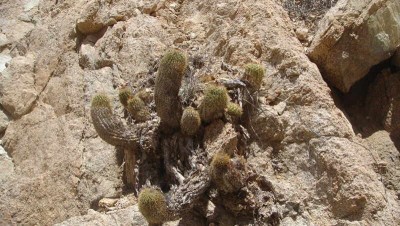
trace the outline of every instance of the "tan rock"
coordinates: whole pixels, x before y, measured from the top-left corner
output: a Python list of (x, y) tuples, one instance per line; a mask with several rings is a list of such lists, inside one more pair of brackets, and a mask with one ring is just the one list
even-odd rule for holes
[(35, 101), (37, 97), (38, 92), (35, 88), (35, 83), (33, 70), (35, 57), (33, 55), (29, 55), (26, 57), (17, 57), (13, 58), (10, 62), (10, 66), (1, 74), (4, 75), (0, 77), (0, 95), (1, 93), (0, 101), (1, 105), (14, 117), (18, 118), (27, 113), (31, 110)]
[(397, 0), (366, 0), (362, 1), (354, 0), (348, 0), (346, 1), (341, 1), (325, 15), (324, 19), (321, 20), (319, 28), (309, 49), (309, 56), (321, 69), (324, 76), (330, 83), (343, 92), (348, 92), (352, 85), (366, 75), (372, 66), (377, 64), (389, 58), (393, 54), (400, 44), (400, 24), (398, 20), (398, 16), (400, 12), (400, 2)]
[(64, 226), (87, 225), (113, 225), (117, 222), (121, 225), (125, 225), (140, 226), (147, 225), (146, 221), (139, 211), (137, 205), (135, 205), (127, 208), (108, 212), (108, 213), (104, 214), (97, 212), (94, 210), (90, 209), (86, 215), (74, 217), (55, 225), (60, 226)]

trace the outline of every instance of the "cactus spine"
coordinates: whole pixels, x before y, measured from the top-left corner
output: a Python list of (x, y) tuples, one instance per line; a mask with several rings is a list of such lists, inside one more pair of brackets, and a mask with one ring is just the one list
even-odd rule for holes
[(210, 86), (206, 88), (205, 94), (199, 108), (201, 119), (205, 122), (209, 122), (222, 116), (224, 112), (224, 110), (227, 106), (228, 101), (228, 97), (226, 88), (221, 86), (210, 85)]
[(187, 60), (186, 56), (181, 51), (174, 50), (167, 53), (161, 60), (155, 84), (155, 95), (154, 95), (156, 107), (156, 111), (162, 122), (168, 126), (172, 128), (178, 128), (180, 124), (181, 114), (182, 116), (182, 110), (180, 101), (178, 95), (181, 84), (181, 82), (187, 66)]

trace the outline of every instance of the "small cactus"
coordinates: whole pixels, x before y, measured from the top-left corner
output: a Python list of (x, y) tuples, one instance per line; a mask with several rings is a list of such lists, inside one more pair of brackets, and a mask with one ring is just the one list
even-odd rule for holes
[(127, 102), (127, 109), (130, 114), (131, 114), (132, 118), (138, 122), (143, 122), (147, 121), (150, 117), (150, 111), (143, 101), (143, 100), (136, 96), (132, 96)]
[(121, 121), (116, 118), (112, 111), (110, 100), (105, 94), (98, 94), (92, 99), (91, 106), (91, 116), (94, 127), (97, 132), (102, 139), (108, 143), (115, 146), (131, 146), (137, 143), (136, 137), (133, 132), (128, 130)]
[(150, 104), (153, 99), (153, 96), (150, 91), (146, 89), (143, 89), (139, 91), (136, 95), (138, 97), (143, 100), (146, 104)]
[(168, 220), (168, 214), (167, 203), (164, 194), (159, 189), (155, 188), (144, 188), (140, 193), (138, 199), (138, 204), (139, 210), (148, 222), (150, 224), (159, 224), (159, 225)]
[(127, 107), (128, 100), (133, 96), (132, 92), (128, 87), (124, 87), (119, 90), (119, 99), (121, 103), (124, 107)]
[(245, 80), (249, 83), (250, 87), (253, 91), (259, 90), (261, 86), (263, 78), (264, 78), (265, 72), (264, 68), (261, 65), (257, 64), (249, 64), (245, 65), (245, 70), (243, 78)]
[(210, 164), (210, 168), (209, 172), (212, 180), (219, 190), (224, 192), (229, 193), (235, 192), (241, 189), (244, 185), (247, 178), (247, 171), (245, 161), (242, 157), (236, 157), (231, 159), (229, 155), (224, 152), (219, 152), (214, 155), (212, 160)]
[(181, 129), (184, 134), (191, 136), (195, 134), (198, 130), (201, 124), (201, 121), (200, 116), (197, 110), (196, 111), (193, 107), (189, 107), (185, 109), (182, 115), (181, 122)]
[(224, 172), (228, 170), (230, 162), (230, 157), (227, 153), (223, 152), (219, 152), (214, 155), (210, 165), (211, 166), (210, 169), (211, 177), (215, 178), (215, 176), (217, 176), (222, 172)]
[(212, 85), (208, 87), (207, 86), (204, 97), (200, 105), (199, 109), (200, 115), (202, 120), (207, 123), (222, 116), (224, 112), (224, 110), (227, 106), (228, 100), (228, 96), (227, 91), (225, 87)]
[(161, 60), (155, 84), (155, 92), (154, 96), (156, 107), (156, 111), (162, 122), (163, 122), (168, 126), (172, 128), (177, 128), (180, 126), (180, 122), (182, 111), (181, 104), (178, 95), (181, 84), (182, 79), (184, 74), (187, 67), (187, 57), (181, 51), (174, 50), (165, 54), (165, 55)]
[(240, 118), (242, 116), (243, 112), (243, 111), (242, 107), (238, 104), (230, 102), (231, 103), (228, 103), (227, 107), (227, 111), (226, 111), (228, 115), (235, 119)]

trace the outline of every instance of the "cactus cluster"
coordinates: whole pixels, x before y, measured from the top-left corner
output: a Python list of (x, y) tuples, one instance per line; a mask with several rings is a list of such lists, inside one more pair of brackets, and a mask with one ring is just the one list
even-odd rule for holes
[[(214, 120), (226, 117), (215, 124), (222, 124), (227, 121), (233, 124), (238, 123), (243, 114), (242, 106), (229, 100), (228, 90), (223, 86), (213, 85), (206, 86), (203, 97), (196, 109), (192, 107), (183, 108), (179, 96), (179, 92), (183, 77), (188, 67), (187, 56), (178, 50), (173, 50), (166, 53), (160, 62), (155, 83), (154, 95), (150, 87), (134, 93), (128, 88), (124, 87), (119, 90), (119, 100), (131, 117), (137, 122), (144, 122), (150, 119), (151, 115), (150, 107), (154, 96), (155, 111), (162, 121), (162, 127), (157, 120), (142, 124), (126, 126), (113, 113), (110, 100), (105, 94), (98, 94), (92, 99), (91, 108), (91, 113), (93, 124), (100, 137), (108, 143), (117, 146), (123, 147), (125, 164), (124, 172), (125, 182), (133, 188), (141, 187), (145, 181), (158, 185), (160, 184), (159, 169), (165, 169), (161, 176), (167, 176), (160, 182), (168, 181), (170, 189), (166, 195), (156, 186), (143, 188), (138, 197), (138, 206), (140, 211), (151, 226), (160, 225), (167, 221), (175, 220), (187, 215), (205, 196), (212, 186), (218, 190), (219, 197), (227, 197), (239, 191), (248, 191), (242, 189), (249, 180), (245, 159), (234, 152), (229, 156), (224, 150), (223, 145), (207, 144), (207, 140), (201, 141), (201, 127), (203, 122), (205, 127)], [(248, 96), (252, 96), (260, 88), (264, 75), (264, 70), (260, 65), (250, 64), (245, 67), (244, 79), (250, 91)], [(152, 139), (151, 152), (147, 147), (142, 138)], [(177, 133), (160, 136), (160, 132), (172, 131)], [(154, 125), (154, 130), (146, 131), (148, 125)], [(209, 162), (209, 154), (218, 151)], [(239, 199), (237, 195), (232, 195), (232, 200)], [(136, 132), (131, 131), (132, 127), (139, 130)], [(145, 158), (139, 153), (146, 153)], [(180, 128), (181, 133), (174, 130)], [(183, 104), (193, 104), (188, 101)], [(201, 152), (200, 156), (196, 155)]]
[(198, 130), (201, 124), (201, 121), (200, 116), (197, 110), (196, 111), (193, 107), (189, 107), (185, 109), (182, 115), (181, 122), (181, 129), (183, 134), (191, 136), (195, 134)]
[(211, 85), (206, 88), (205, 92), (204, 97), (199, 107), (200, 116), (203, 121), (207, 123), (217, 118), (220, 118), (223, 114), (228, 102), (228, 96), (227, 91), (225, 87), (221, 86), (220, 86)]
[(168, 213), (167, 204), (166, 200), (162, 191), (156, 188), (144, 188), (140, 193), (138, 199), (138, 204), (139, 210), (148, 222), (150, 224), (161, 224), (168, 220)]
[(180, 125), (180, 121), (182, 113), (181, 105), (178, 94), (181, 84), (181, 82), (187, 67), (187, 59), (186, 55), (179, 51), (173, 50), (166, 53), (164, 57), (161, 59), (155, 84), (155, 92), (154, 96), (156, 107), (156, 111), (162, 122), (168, 126), (172, 128), (178, 128)]
[(265, 74), (265, 70), (264, 69), (261, 65), (257, 64), (249, 64), (245, 65), (245, 70), (243, 78), (246, 82), (247, 81), (250, 86), (250, 89), (254, 91), (259, 90), (262, 84), (262, 80), (263, 80)]

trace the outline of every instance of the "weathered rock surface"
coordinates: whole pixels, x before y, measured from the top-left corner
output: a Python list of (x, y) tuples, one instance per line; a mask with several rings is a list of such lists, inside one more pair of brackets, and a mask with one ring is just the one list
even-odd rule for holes
[(400, 44), (400, 2), (397, 0), (341, 0), (325, 16), (320, 22), (319, 27), (311, 44), (308, 55), (319, 67), (324, 77), (334, 86), (343, 92), (348, 92), (351, 86), (366, 75), (371, 67), (391, 57)]
[[(378, 125), (382, 125), (385, 130), (396, 135), (400, 135), (400, 96), (399, 92), (400, 84), (400, 73), (391, 73), (390, 70), (385, 70), (378, 74), (376, 78), (369, 88), (366, 100), (366, 109), (368, 109), (367, 114), (370, 118), (376, 121)], [(399, 136), (395, 136), (399, 138)]]
[[(242, 65), (255, 61), (266, 67), (266, 77), (257, 98), (260, 104), (249, 120), (248, 162), (260, 176), (266, 178), (274, 189), (277, 198), (265, 213), (275, 212), (282, 225), (400, 225), (398, 192), (386, 184), (395, 183), (399, 170), (394, 166), (383, 183), (370, 149), (380, 150), (379, 142), (389, 142), (389, 140), (371, 139), (371, 146), (362, 145), (363, 141), (355, 135), (345, 115), (336, 107), (316, 65), (309, 61), (294, 31), (294, 27), (283, 8), (271, 0), (221, 1), (200, 0), (188, 1), (105, 1), (74, 0), (70, 1), (41, 1), (32, 7), (8, 1), (1, 5), (0, 25), (10, 44), (4, 45), (0, 51), (12, 58), (0, 76), (0, 104), (13, 117), (2, 139), (6, 153), (0, 151), (0, 224), (75, 225), (146, 225), (134, 204), (103, 213), (96, 211), (102, 198), (120, 198), (123, 188), (120, 153), (99, 138), (90, 122), (89, 112), (90, 100), (95, 93), (103, 92), (112, 97), (114, 111), (122, 116), (122, 109), (117, 100), (118, 86), (127, 84), (137, 91), (153, 79), (158, 60), (167, 48), (180, 48), (192, 56), (200, 56), (205, 59), (194, 75), (200, 80), (213, 76), (217, 79), (227, 77), (239, 78)], [(368, 15), (356, 13), (361, 22), (386, 18), (387, 6), (398, 6), (397, 1), (383, 0), (371, 7)], [(392, 154), (396, 159), (394, 146), (390, 144), (391, 149), (379, 156), (387, 162)], [(236, 135), (231, 127), (221, 127), (236, 143)], [(213, 144), (226, 144), (225, 137), (213, 136)], [(365, 23), (360, 23), (353, 32), (361, 31)], [(371, 40), (386, 41), (384, 34)], [(346, 27), (339, 37), (353, 31)], [(336, 40), (334, 28), (334, 34), (322, 38)], [(384, 56), (389, 57), (391, 53), (385, 50)], [(377, 47), (387, 48), (385, 42)], [(384, 26), (389, 26), (385, 19)]]

